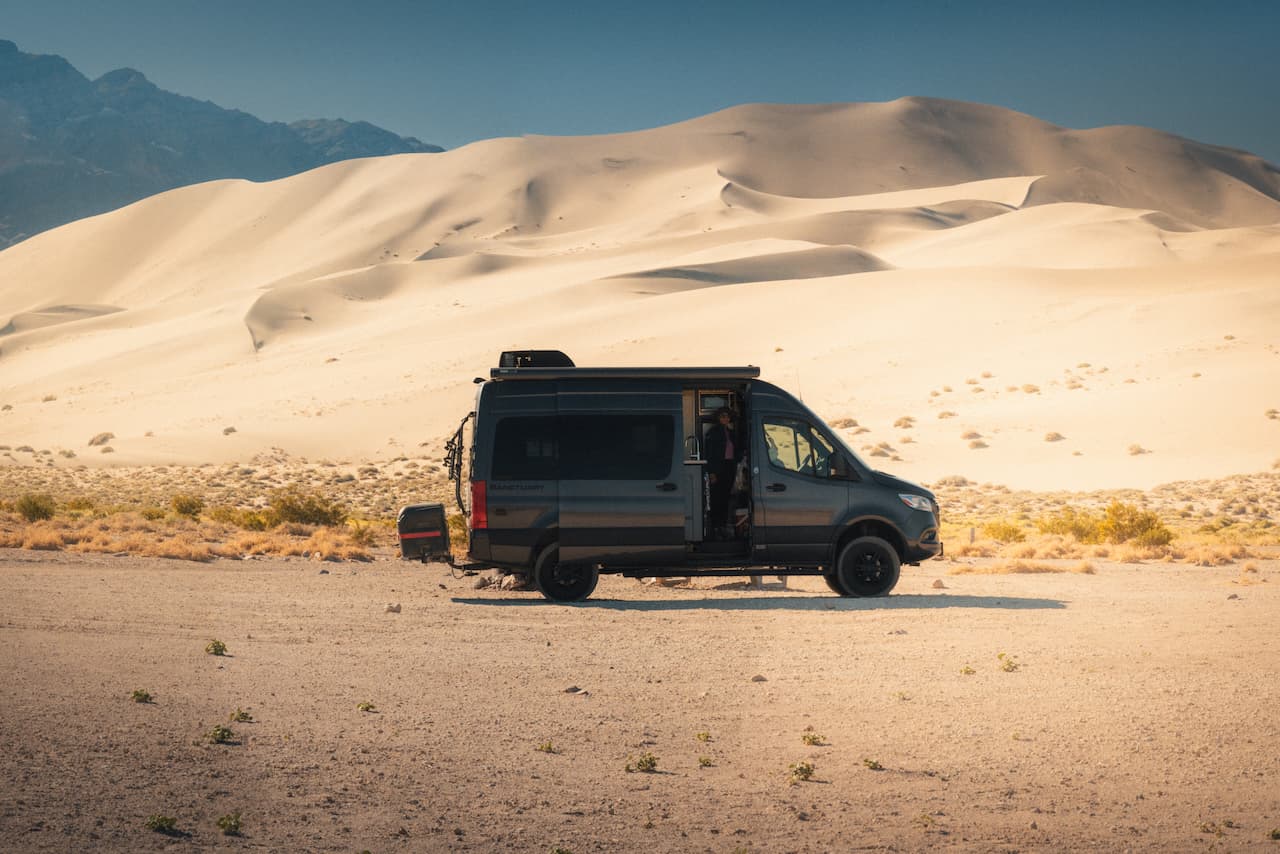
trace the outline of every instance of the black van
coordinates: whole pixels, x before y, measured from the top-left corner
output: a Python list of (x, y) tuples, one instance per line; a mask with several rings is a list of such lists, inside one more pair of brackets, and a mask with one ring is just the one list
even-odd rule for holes
[(462, 506), (464, 430), (474, 416), (469, 485), (470, 559), (527, 574), (548, 600), (577, 601), (591, 595), (601, 571), (640, 576), (756, 575), (822, 575), (833, 591), (846, 597), (887, 595), (897, 583), (901, 563), (914, 564), (942, 553), (935, 496), (922, 487), (869, 468), (825, 423), (792, 395), (762, 380), (756, 367), (580, 368), (559, 351), (512, 351), (480, 383), (475, 411), (466, 417), (449, 444), (449, 468)]

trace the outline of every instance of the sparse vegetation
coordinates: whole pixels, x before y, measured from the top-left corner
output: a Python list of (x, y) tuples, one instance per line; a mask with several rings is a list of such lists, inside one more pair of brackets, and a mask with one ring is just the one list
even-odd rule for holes
[(804, 761), (788, 765), (789, 778), (792, 785), (811, 780), (815, 771), (815, 767), (812, 763)]
[(704, 768), (708, 767), (712, 767), (713, 763), (711, 757), (707, 756), (699, 756), (698, 759), (699, 767)]
[(695, 738), (700, 742), (706, 743), (711, 741), (711, 735), (709, 731), (701, 731), (695, 734)]
[(233, 836), (239, 836), (241, 828), (241, 813), (238, 811), (223, 815), (217, 821), (217, 827), (221, 830), (224, 835)]
[(997, 542), (1008, 543), (1023, 542), (1025, 538), (1025, 533), (1019, 525), (1003, 520), (995, 520), (984, 525), (982, 529), (984, 535)]
[(26, 521), (31, 522), (50, 519), (54, 516), (56, 507), (53, 497), (46, 493), (26, 493), (19, 497), (15, 505), (16, 510)]
[(151, 704), (153, 701), (152, 695), (147, 691), (143, 689), (137, 689), (132, 692), (131, 697), (132, 701), (136, 703), (147, 704)]
[(225, 643), (217, 639), (213, 639), (206, 645), (205, 650), (206, 654), (217, 656), (224, 656), (227, 652), (227, 647)]
[(864, 766), (873, 771), (880, 771), (884, 770), (884, 766), (879, 761), (868, 758), (864, 758), (863, 761)]
[(252, 722), (255, 720), (250, 712), (238, 707), (235, 711), (230, 713), (229, 718), (230, 722)]
[(273, 492), (269, 504), (275, 516), (281, 522), (291, 522), (327, 526), (336, 526), (345, 523), (348, 513), (343, 506), (321, 495), (304, 491), (295, 486)]
[(108, 442), (115, 438), (115, 434), (108, 432), (102, 432), (92, 437), (88, 442), (88, 446), (93, 447), (105, 446)]
[(824, 744), (825, 738), (822, 734), (814, 732), (811, 728), (802, 733), (801, 738), (803, 743), (809, 746), (820, 746)]
[(628, 761), (625, 767), (626, 772), (635, 772), (652, 773), (656, 771), (658, 764), (658, 758), (651, 752), (645, 752), (633, 761)]
[(177, 515), (196, 520), (204, 510), (204, 502), (199, 498), (190, 494), (180, 493), (173, 496), (170, 503), (172, 509)]
[(1014, 672), (1020, 669), (1021, 665), (1014, 656), (1002, 652), (997, 655), (998, 660), (1001, 662), (1000, 669), (1005, 672)]
[(555, 746), (551, 740), (548, 740), (537, 745), (536, 749), (541, 752), (551, 754), (557, 754), (561, 751)]
[(207, 732), (206, 737), (209, 742), (216, 744), (223, 744), (230, 743), (234, 738), (234, 732), (228, 727), (220, 724), (214, 726)]
[(357, 704), (357, 709), (362, 712), (370, 713), (377, 712), (376, 707), (372, 702), (364, 701)]
[(968, 665), (966, 665), (961, 668), (959, 672), (963, 675), (973, 675), (977, 672), (974, 668)]
[(160, 814), (153, 814), (147, 820), (145, 824), (146, 828), (155, 832), (167, 835), (173, 835), (176, 831), (176, 820), (172, 817)]

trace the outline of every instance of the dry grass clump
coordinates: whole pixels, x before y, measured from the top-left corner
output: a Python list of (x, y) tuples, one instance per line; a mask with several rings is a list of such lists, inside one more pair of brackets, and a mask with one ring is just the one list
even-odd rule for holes
[(1096, 574), (1096, 568), (1084, 560), (1069, 566), (1023, 560), (1007, 560), (984, 566), (964, 565), (954, 567), (947, 572), (953, 575), (976, 574), (1026, 574), (1063, 573)]
[(1055, 431), (1051, 431), (1044, 436), (1044, 441), (1049, 442), (1057, 442), (1065, 440), (1065, 437), (1061, 434)]
[(89, 439), (88, 446), (95, 447), (106, 445), (111, 440), (115, 438), (115, 434), (108, 432), (102, 432)]

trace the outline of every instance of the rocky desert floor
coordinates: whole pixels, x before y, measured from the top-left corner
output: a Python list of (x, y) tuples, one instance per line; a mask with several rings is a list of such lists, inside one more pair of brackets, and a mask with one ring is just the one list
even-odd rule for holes
[[(907, 567), (893, 596), (868, 600), (839, 599), (816, 578), (766, 579), (763, 590), (726, 578), (667, 588), (609, 576), (583, 605), (552, 605), (535, 593), (483, 588), (442, 566), (401, 562), (383, 547), (371, 563), (319, 563), (297, 559), (220, 560), (209, 563), (79, 553), (0, 550), (0, 849), (12, 851), (257, 850), (365, 851), (837, 851), (1280, 850), (1280, 564), (1274, 549), (1243, 567), (1093, 561), (1095, 573), (955, 574), (996, 564), (974, 557)], [(222, 835), (217, 820), (238, 813), (240, 835)], [(169, 835), (147, 829), (152, 815), (175, 820)], [(226, 656), (205, 653), (214, 638), (226, 644)], [(231, 730), (223, 744), (209, 738), (219, 724)]]

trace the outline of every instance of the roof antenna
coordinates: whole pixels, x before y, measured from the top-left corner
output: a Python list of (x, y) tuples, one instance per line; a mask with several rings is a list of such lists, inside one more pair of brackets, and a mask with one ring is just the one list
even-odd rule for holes
[(798, 367), (795, 370), (796, 382), (797, 396), (803, 404), (804, 400)]

